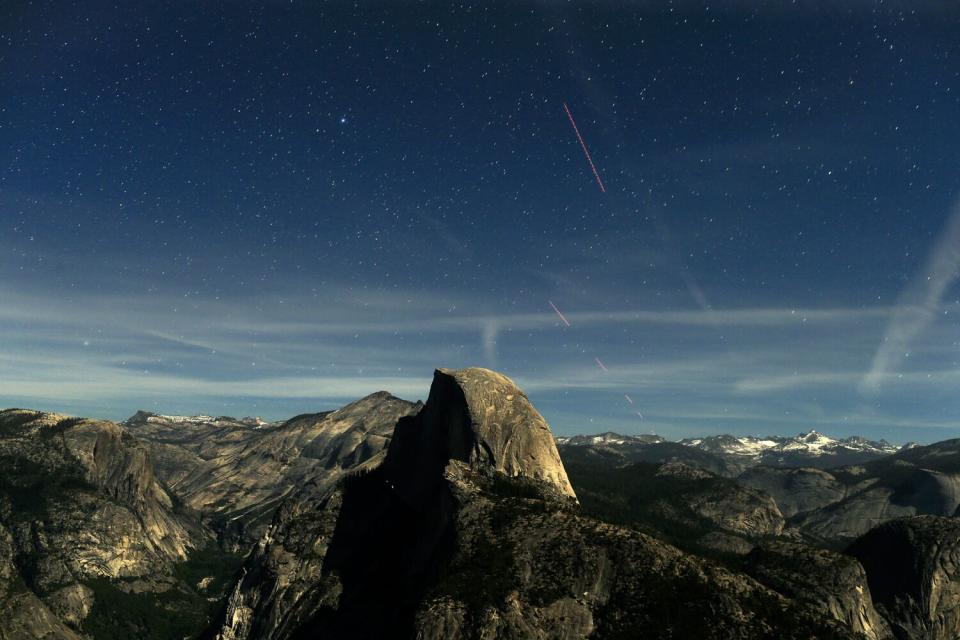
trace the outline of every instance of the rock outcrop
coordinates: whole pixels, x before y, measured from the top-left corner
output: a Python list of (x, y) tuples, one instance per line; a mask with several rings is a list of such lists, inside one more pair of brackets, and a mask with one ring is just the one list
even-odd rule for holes
[(946, 640), (960, 638), (960, 520), (931, 516), (919, 516), (890, 521), (875, 528), (854, 542), (846, 551), (863, 565), (875, 604), (891, 625), (897, 640)]
[(0, 640), (14, 640), (36, 638), (42, 638), (50, 640), (80, 640), (80, 636), (75, 632), (76, 624), (69, 626), (59, 617), (25, 584), (16, 564), (17, 554), (13, 537), (7, 529), (0, 524)]
[(280, 425), (257, 428), (238, 422), (183, 423), (141, 411), (126, 422), (130, 431), (149, 444), (158, 464), (159, 472), (175, 493), (191, 508), (203, 513), (212, 527), (228, 530), (238, 549), (254, 542), (262, 535), (281, 501), (304, 486), (332, 485), (348, 470), (358, 468), (373, 458), (383, 455), (399, 418), (417, 412), (423, 404), (404, 401), (382, 390), (334, 411), (298, 416)]
[(201, 527), (193, 514), (177, 510), (173, 498), (155, 477), (147, 448), (114, 423), (15, 410), (0, 413), (0, 452), (6, 471), (0, 496), (0, 512), (16, 536), (22, 534), (34, 550), (61, 561), (69, 574), (115, 578), (144, 576), (154, 572), (157, 566), (185, 559), (189, 550), (202, 545), (210, 533)]
[(787, 526), (788, 533), (837, 547), (848, 544), (877, 525), (898, 518), (920, 515), (952, 516), (960, 507), (960, 440), (950, 440), (930, 445), (905, 448), (890, 456), (862, 464), (825, 470), (813, 469), (780, 469), (756, 467), (741, 474), (738, 482), (770, 494), (777, 502), (788, 521)]
[[(436, 370), (426, 406), (416, 419), (402, 420), (397, 424), (386, 468), (406, 477), (396, 481), (411, 489), (436, 483), (440, 472), (450, 460), (463, 461), (478, 471), (502, 473), (507, 476), (533, 478), (553, 487), (562, 495), (576, 497), (560, 458), (552, 433), (543, 417), (530, 403), (526, 395), (506, 376), (486, 369), (468, 368), (454, 371), (443, 369)], [(415, 502), (420, 498), (412, 494), (407, 498)], [(409, 473), (418, 474), (411, 483)]]
[[(573, 492), (562, 466), (548, 425), (519, 389), (505, 376), (479, 368), (456, 371), (437, 370), (427, 402), (416, 416), (396, 417), (387, 455), (364, 468), (368, 475), (354, 478), (337, 487), (319, 483), (286, 500), (249, 561), (246, 574), (231, 597), (221, 638), (285, 637), (313, 619), (341, 620), (349, 617), (346, 604), (340, 602), (342, 590), (349, 590), (341, 597), (361, 601), (367, 596), (349, 593), (364, 583), (334, 576), (370, 570), (371, 558), (395, 571), (380, 570), (374, 588), (379, 589), (415, 570), (411, 565), (401, 569), (395, 563), (419, 560), (425, 568), (447, 531), (452, 508), (443, 478), (444, 470), (451, 460), (461, 461), (479, 473), (524, 478), (539, 482), (556, 494), (572, 500)], [(404, 596), (382, 601), (413, 612), (413, 605)], [(384, 530), (392, 532), (390, 538), (383, 539)]]
[(950, 516), (957, 510), (960, 493), (960, 474), (921, 467), (894, 455), (891, 460), (868, 465), (850, 477), (850, 469), (832, 471), (836, 475), (840, 475), (847, 483), (845, 498), (818, 509), (797, 515), (791, 524), (801, 532), (816, 539), (832, 542), (849, 542), (878, 525), (893, 519), (918, 515), (931, 515)]
[(5, 607), (20, 613), (0, 618), (0, 637), (67, 637), (80, 632), (97, 599), (88, 585), (98, 581), (136, 581), (142, 591), (163, 591), (174, 565), (187, 559), (189, 552), (207, 544), (213, 537), (193, 513), (182, 509), (155, 476), (148, 449), (117, 424), (21, 410), (0, 411), (0, 462), (4, 470), (0, 478), (0, 559)]
[(183, 421), (141, 412), (123, 424), (21, 410), (0, 411), (0, 543), (0, 608), (10, 613), (0, 621), (0, 638), (49, 637), (184, 637), (199, 633), (230, 575), (233, 556), (218, 549), (215, 541), (244, 553), (257, 529), (264, 530), (284, 497), (321, 494), (350, 472), (378, 465), (383, 458), (398, 419), (422, 407), (380, 391), (335, 411), (299, 416), (279, 426), (221, 419)]
[(814, 612), (799, 606), (744, 576), (692, 555), (640, 532), (582, 517), (576, 509), (559, 508), (534, 497), (518, 497), (505, 490), (484, 486), (461, 465), (448, 467), (447, 477), (458, 505), (454, 525), (458, 540), (452, 557), (418, 606), (414, 625), (415, 637), (433, 640), (444, 638), (666, 638), (853, 637), (839, 624), (820, 622)]
[(872, 640), (886, 640), (894, 637), (886, 621), (875, 609), (863, 567), (853, 558), (831, 551), (783, 541), (771, 541), (754, 548), (746, 558), (747, 572), (760, 582), (786, 596), (801, 602), (844, 624), (848, 628)]
[(717, 483), (706, 483), (702, 490), (690, 493), (682, 498), (691, 511), (701, 518), (706, 519), (716, 527), (729, 533), (755, 538), (778, 535), (783, 532), (785, 521), (776, 503), (770, 496), (758, 491), (734, 485), (721, 485)]
[(740, 483), (768, 494), (774, 499), (785, 518), (790, 518), (798, 514), (816, 510), (840, 501), (847, 495), (848, 487), (827, 471), (811, 468), (800, 468), (794, 469), (757, 466), (746, 471), (737, 478)]

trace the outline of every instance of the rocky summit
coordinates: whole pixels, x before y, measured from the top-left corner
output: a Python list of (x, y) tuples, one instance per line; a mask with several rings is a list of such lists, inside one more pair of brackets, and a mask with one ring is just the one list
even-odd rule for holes
[(471, 368), (454, 371), (439, 368), (435, 373), (426, 406), (416, 419), (398, 422), (388, 459), (388, 468), (393, 469), (398, 485), (408, 486), (411, 473), (420, 476), (417, 481), (432, 485), (439, 471), (451, 460), (463, 461), (476, 471), (498, 472), (509, 477), (522, 477), (541, 481), (565, 496), (575, 497), (549, 427), (543, 417), (530, 403), (526, 395), (506, 376), (486, 369)]
[[(484, 369), (436, 370), (426, 403), (412, 403), (380, 391), (338, 409), (276, 421), (137, 413), (122, 424), (17, 409), (0, 412), (0, 639), (298, 640), (308, 638), (486, 639), (687, 638), (945, 639), (958, 637), (957, 529), (954, 476), (960, 454), (954, 443), (914, 448), (857, 466), (826, 470), (753, 464), (738, 477), (712, 452), (686, 444), (608, 434), (559, 443), (525, 393), (503, 374)], [(878, 526), (853, 523), (865, 494), (889, 503)]]

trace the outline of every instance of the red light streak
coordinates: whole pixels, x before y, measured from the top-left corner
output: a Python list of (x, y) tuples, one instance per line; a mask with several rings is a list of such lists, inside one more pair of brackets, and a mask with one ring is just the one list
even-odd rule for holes
[(590, 166), (594, 176), (602, 192), (605, 193), (605, 188), (600, 177), (583, 139), (577, 126), (570, 110), (564, 101), (563, 107), (568, 117)]
[(548, 302), (551, 307), (567, 327), (571, 327), (571, 324), (564, 316), (556, 306), (552, 302), (548, 300)]

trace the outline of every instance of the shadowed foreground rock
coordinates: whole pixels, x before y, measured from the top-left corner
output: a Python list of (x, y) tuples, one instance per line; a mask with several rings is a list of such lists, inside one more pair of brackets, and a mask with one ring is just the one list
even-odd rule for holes
[(960, 520), (935, 516), (919, 516), (887, 522), (870, 531), (852, 544), (846, 553), (858, 559), (866, 571), (871, 593), (878, 609), (889, 621), (898, 640), (954, 640), (960, 636)]
[(890, 627), (874, 607), (864, 570), (854, 558), (831, 551), (783, 541), (772, 541), (754, 548), (747, 558), (748, 573), (764, 584), (788, 596), (806, 604), (841, 622), (847, 627), (871, 640), (887, 640), (893, 637)]

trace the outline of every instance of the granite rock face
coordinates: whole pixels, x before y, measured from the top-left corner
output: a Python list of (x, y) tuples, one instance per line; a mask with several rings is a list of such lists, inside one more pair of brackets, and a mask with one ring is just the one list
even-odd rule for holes
[(774, 497), (788, 521), (787, 531), (813, 541), (838, 547), (848, 544), (874, 527), (893, 519), (918, 515), (953, 516), (960, 507), (960, 441), (950, 440), (930, 445), (905, 448), (888, 457), (861, 464), (825, 470), (813, 469), (781, 469), (758, 467), (744, 472), (737, 480), (743, 484), (765, 492)]
[(562, 463), (550, 428), (522, 391), (506, 376), (486, 369), (469, 368), (458, 370), (436, 369), (426, 406), (415, 420), (401, 421), (397, 426), (390, 453), (390, 465), (403, 471), (416, 470), (422, 476), (417, 482), (434, 483), (438, 472), (450, 460), (464, 461), (477, 470), (495, 471), (513, 477), (533, 478), (552, 486), (563, 495), (576, 497)]
[(890, 520), (917, 515), (952, 516), (958, 507), (958, 490), (960, 486), (960, 474), (922, 467), (894, 455), (891, 460), (855, 469), (856, 474), (850, 477), (851, 468), (832, 471), (846, 481), (846, 496), (841, 500), (796, 516), (792, 520), (791, 525), (805, 534), (819, 540), (849, 543), (874, 527)]
[(148, 449), (121, 427), (113, 423), (21, 410), (0, 411), (0, 458), (4, 471), (0, 481), (0, 558), (4, 607), (14, 614), (0, 617), (0, 637), (68, 637), (80, 632), (96, 601), (88, 582), (99, 580), (139, 581), (143, 590), (165, 590), (161, 577), (169, 575), (174, 565), (185, 560), (190, 552), (212, 540), (212, 535), (191, 511), (183, 510), (154, 474)]
[[(222, 559), (234, 562), (228, 551), (220, 551), (217, 544), (247, 552), (246, 541), (259, 526), (265, 529), (283, 498), (293, 495), (313, 495), (335, 485), (348, 472), (381, 462), (398, 419), (422, 407), (381, 391), (335, 411), (299, 416), (279, 426), (223, 420), (183, 421), (141, 412), (123, 424), (21, 410), (0, 411), (0, 458), (5, 472), (0, 477), (0, 606), (11, 613), (0, 620), (0, 637), (95, 637), (192, 635), (199, 631), (209, 602), (216, 602), (231, 570), (214, 566)], [(177, 613), (168, 629), (158, 627), (172, 611)]]
[(754, 548), (746, 558), (748, 573), (762, 583), (787, 596), (795, 599), (842, 623), (847, 627), (871, 640), (887, 640), (894, 637), (886, 621), (875, 609), (863, 567), (853, 558), (831, 551), (785, 541), (770, 541)]
[(784, 518), (790, 518), (800, 513), (810, 512), (840, 501), (847, 495), (847, 487), (828, 471), (810, 468), (802, 468), (792, 469), (757, 466), (746, 471), (737, 478), (740, 483), (770, 495), (775, 500)]
[(44, 638), (52, 640), (79, 640), (80, 636), (57, 615), (25, 585), (16, 565), (16, 556), (15, 542), (9, 531), (0, 525), (0, 640), (15, 640), (31, 638)]
[(734, 638), (854, 638), (841, 624), (822, 620), (814, 611), (788, 599), (749, 578), (639, 532), (580, 516), (578, 510), (511, 487), (492, 486), (460, 463), (452, 463), (445, 474), (457, 507), (453, 525), (456, 541), (449, 560), (418, 604), (411, 637), (438, 640), (445, 638)]
[(155, 476), (147, 448), (114, 423), (15, 410), (0, 413), (0, 454), (7, 466), (0, 509), (14, 536), (49, 559), (40, 564), (57, 573), (62, 569), (70, 574), (116, 578), (148, 575), (161, 565), (185, 559), (188, 552), (210, 536), (191, 513), (176, 510), (173, 498)]
[(335, 483), (345, 471), (384, 453), (398, 418), (416, 412), (423, 405), (405, 401), (380, 391), (333, 411), (299, 416), (279, 425), (256, 428), (223, 420), (213, 423), (185, 424), (141, 412), (126, 422), (130, 431), (148, 444), (159, 462), (158, 471), (174, 492), (191, 508), (203, 513), (211, 523), (228, 526), (235, 536), (238, 547), (254, 542), (263, 534), (280, 502), (303, 486)]
[(780, 535), (784, 528), (785, 521), (775, 501), (767, 494), (741, 486), (719, 486), (712, 484), (707, 484), (702, 490), (689, 493), (683, 498), (688, 507), (699, 517), (705, 519), (722, 531), (753, 538)]
[(889, 621), (897, 640), (946, 640), (960, 637), (960, 521), (953, 518), (919, 516), (890, 521), (875, 528), (854, 542), (846, 552), (863, 564), (876, 607)]

